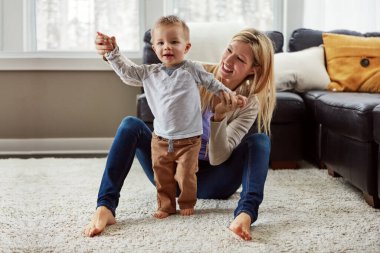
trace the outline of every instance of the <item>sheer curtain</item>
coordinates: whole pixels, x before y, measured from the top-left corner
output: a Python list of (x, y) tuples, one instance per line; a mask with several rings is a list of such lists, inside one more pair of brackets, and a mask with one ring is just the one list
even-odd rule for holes
[(118, 39), (118, 43), (123, 50), (130, 51), (138, 51), (140, 48), (140, 13), (139, 0), (37, 0), (33, 0), (36, 1), (35, 8), (37, 51), (89, 51), (93, 50), (93, 42), (97, 30), (108, 34), (115, 35)]
[(265, 30), (273, 29), (274, 23), (274, 5), (276, 4), (274, 0), (231, 0), (227, 1), (211, 0), (172, 0), (173, 9), (173, 13), (179, 16), (188, 22), (194, 23), (211, 22), (232, 22), (241, 23), (248, 27), (249, 26), (254, 27), (258, 29)]
[(343, 29), (354, 30), (360, 32), (380, 32), (380, 0), (322, 0), (304, 0), (304, 14), (303, 21), (304, 27), (326, 31), (334, 29)]

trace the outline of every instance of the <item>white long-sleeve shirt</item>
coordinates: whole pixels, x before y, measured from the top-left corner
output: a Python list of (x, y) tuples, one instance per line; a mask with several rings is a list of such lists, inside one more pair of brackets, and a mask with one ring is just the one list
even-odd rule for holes
[(116, 48), (105, 56), (114, 70), (125, 83), (135, 85), (137, 81), (142, 81), (148, 104), (155, 118), (153, 123), (155, 133), (159, 136), (169, 139), (181, 139), (196, 136), (202, 134), (202, 121), (199, 90), (198, 89), (198, 84), (204, 85), (207, 89), (214, 93), (221, 91), (232, 92), (220, 82), (214, 78), (214, 75), (206, 71), (201, 64), (186, 60), (179, 66), (172, 71), (169, 76), (163, 64), (141, 65), (137, 65), (121, 55), (118, 48)]

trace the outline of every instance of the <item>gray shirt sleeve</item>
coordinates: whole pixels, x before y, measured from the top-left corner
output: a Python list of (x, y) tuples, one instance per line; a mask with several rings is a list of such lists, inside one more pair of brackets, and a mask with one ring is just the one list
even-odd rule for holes
[(221, 91), (231, 92), (231, 90), (225, 86), (219, 81), (216, 79), (212, 73), (207, 72), (201, 64), (197, 62), (188, 61), (190, 67), (190, 71), (191, 71), (197, 83), (204, 86), (205, 88), (214, 93)]
[(121, 54), (118, 47), (112, 51), (106, 54), (105, 56), (111, 66), (124, 83), (134, 86), (142, 86), (142, 81), (145, 79), (149, 72), (154, 66), (152, 65), (138, 65), (133, 62)]

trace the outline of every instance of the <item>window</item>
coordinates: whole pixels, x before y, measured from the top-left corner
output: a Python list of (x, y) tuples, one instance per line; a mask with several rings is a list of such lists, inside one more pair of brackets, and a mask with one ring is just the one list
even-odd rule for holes
[(227, 1), (211, 0), (205, 0), (201, 1), (197, 0), (172, 0), (170, 4), (174, 14), (178, 15), (188, 22), (238, 22), (248, 26), (254, 27), (261, 30), (268, 30), (277, 29), (281, 27), (279, 24), (282, 15), (278, 15), (281, 1), (273, 0), (231, 0)]
[(121, 1), (117, 0), (36, 0), (35, 10), (36, 10), (36, 51), (47, 50), (76, 51), (84, 51), (93, 50), (93, 42), (96, 31), (102, 31), (103, 33), (117, 36), (120, 47), (127, 51), (139, 51), (140, 47), (139, 0), (125, 0)]

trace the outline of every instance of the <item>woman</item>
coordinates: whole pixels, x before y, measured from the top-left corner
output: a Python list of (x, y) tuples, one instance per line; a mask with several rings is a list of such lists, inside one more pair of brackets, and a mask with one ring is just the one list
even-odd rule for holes
[[(201, 87), (200, 91), (202, 103), (203, 121), (203, 139), (201, 151), (199, 157), (199, 169), (197, 173), (197, 197), (201, 199), (226, 199), (236, 192), (242, 184), (242, 190), (239, 201), (234, 213), (234, 219), (228, 228), (244, 240), (251, 240), (250, 226), (257, 219), (259, 206), (263, 199), (264, 186), (268, 169), (270, 149), (270, 124), (275, 102), (275, 89), (273, 81), (273, 47), (271, 41), (262, 33), (254, 29), (246, 29), (233, 36), (218, 65), (204, 65), (205, 69), (210, 72), (227, 87), (237, 93), (249, 97), (245, 108), (239, 108), (237, 104), (226, 104)], [(109, 153), (99, 192), (96, 211), (90, 223), (85, 230), (86, 236), (93, 236), (102, 232), (106, 226), (116, 223), (115, 214), (119, 199), (121, 187), (131, 167), (135, 154), (149, 180), (154, 184), (151, 156), (151, 143), (152, 133), (142, 120), (134, 117), (126, 117), (120, 125)], [(113, 50), (117, 45), (114, 39), (98, 32), (96, 39), (96, 47), (99, 54), (103, 55)], [(259, 131), (264, 133), (250, 135), (243, 139), (256, 119)]]

